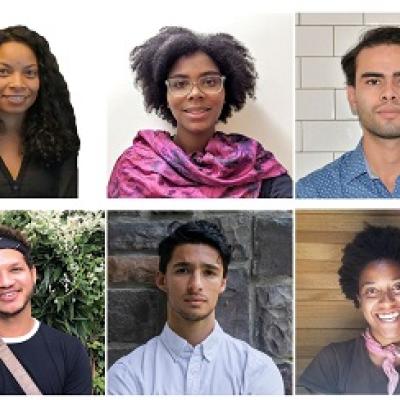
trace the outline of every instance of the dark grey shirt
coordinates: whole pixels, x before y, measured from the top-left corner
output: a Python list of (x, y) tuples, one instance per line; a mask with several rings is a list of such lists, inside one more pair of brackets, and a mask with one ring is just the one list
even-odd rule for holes
[[(360, 336), (358, 338), (343, 342), (330, 344), (321, 350), (308, 366), (300, 377), (298, 384), (313, 393), (330, 394), (387, 394), (387, 389), (388, 379), (383, 371), (381, 367), (374, 365), (370, 358), (364, 343), (364, 339)], [(399, 384), (393, 394), (400, 394), (400, 386)]]

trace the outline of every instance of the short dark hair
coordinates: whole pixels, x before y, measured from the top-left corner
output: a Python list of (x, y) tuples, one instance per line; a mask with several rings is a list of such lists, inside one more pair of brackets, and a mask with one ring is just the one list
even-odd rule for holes
[(367, 225), (364, 230), (356, 234), (353, 240), (345, 246), (343, 251), (342, 264), (339, 270), (339, 281), (342, 291), (348, 300), (352, 300), (357, 308), (359, 305), (358, 296), (359, 292), (359, 278), (361, 273), (366, 266), (372, 262), (382, 260), (389, 260), (399, 264), (400, 270), (400, 229), (396, 227), (390, 226), (382, 227)]
[(74, 111), (70, 101), (70, 97), (67, 85), (60, 71), (55, 57), (52, 53), (47, 40), (36, 32), (22, 25), (0, 29), (0, 45), (10, 42), (16, 42), (24, 44), (30, 48), (36, 56), (38, 64), (40, 85), (37, 99), (27, 111), (23, 124), (23, 153), (35, 159), (46, 165), (49, 164), (60, 163), (70, 156), (78, 153), (80, 145), (75, 119)]
[(135, 83), (142, 89), (146, 111), (150, 112), (154, 109), (158, 116), (176, 126), (176, 121), (167, 105), (167, 88), (165, 84), (169, 72), (173, 65), (180, 57), (190, 55), (200, 51), (206, 53), (217, 65), (222, 75), (226, 76), (225, 85), (225, 102), (219, 120), (225, 122), (231, 115), (233, 110), (238, 111), (244, 106), (247, 97), (255, 98), (255, 83), (257, 76), (253, 60), (247, 48), (232, 36), (226, 33), (208, 34), (198, 34), (188, 29), (180, 27), (162, 27), (158, 34), (152, 37), (141, 45), (134, 48), (130, 54), (131, 70), (136, 73)]
[(226, 277), (231, 257), (231, 247), (228, 243), (225, 237), (217, 225), (208, 221), (202, 220), (196, 220), (180, 225), (168, 236), (161, 241), (158, 248), (158, 252), (160, 257), (159, 262), (159, 271), (165, 274), (167, 266), (171, 258), (175, 247), (184, 244), (206, 244), (217, 250), (222, 259), (223, 269), (223, 277)]
[(20, 243), (25, 247), (27, 251), (20, 251), (22, 255), (23, 254), (25, 261), (29, 268), (31, 268), (34, 266), (32, 261), (31, 254), (31, 247), (25, 235), (21, 232), (8, 226), (2, 225), (0, 225), (0, 237), (3, 237)]
[(355, 86), (356, 64), (358, 54), (365, 48), (374, 47), (380, 45), (400, 45), (400, 27), (392, 26), (386, 26), (384, 27), (379, 27), (365, 32), (360, 38), (358, 44), (347, 52), (342, 58), (341, 62), (342, 68), (346, 77), (346, 84), (349, 86)]

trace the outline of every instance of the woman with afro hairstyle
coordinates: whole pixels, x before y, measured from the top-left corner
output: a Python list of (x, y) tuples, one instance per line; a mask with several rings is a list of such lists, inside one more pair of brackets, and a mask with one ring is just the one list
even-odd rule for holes
[(65, 81), (59, 70), (57, 62), (50, 50), (48, 42), (40, 35), (24, 26), (13, 26), (0, 30), (0, 198), (58, 198), (77, 197), (77, 156), (80, 144), (76, 126), (74, 112), (70, 102), (68, 89)]
[(348, 341), (330, 344), (319, 353), (305, 370), (300, 378), (299, 384), (312, 393), (335, 394), (400, 394), (399, 376), (400, 366), (400, 228), (388, 226), (384, 227), (368, 226), (358, 234), (344, 249), (341, 268), (339, 270), (339, 283), (346, 298), (354, 302), (355, 307), (361, 310), (367, 326), (361, 336)]
[(170, 123), (176, 130), (174, 135), (162, 130), (140, 130), (131, 145), (117, 160), (110, 178), (108, 189), (108, 197), (154, 197), (206, 198), (229, 197), (291, 197), (291, 180), (283, 166), (256, 141), (239, 134), (225, 134), (216, 130), (217, 121), (226, 122), (233, 112), (242, 109), (248, 97), (253, 99), (257, 75), (253, 61), (247, 49), (231, 35), (222, 33), (205, 35), (195, 33), (188, 29), (180, 27), (164, 27), (153, 37), (133, 49), (130, 57), (132, 71), (136, 73), (136, 84), (142, 89), (146, 111), (155, 111), (158, 116)]

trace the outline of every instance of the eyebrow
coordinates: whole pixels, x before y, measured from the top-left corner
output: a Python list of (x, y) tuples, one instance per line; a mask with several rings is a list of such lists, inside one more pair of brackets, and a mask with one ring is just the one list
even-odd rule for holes
[[(383, 73), (373, 72), (366, 72), (361, 75), (361, 78), (365, 78), (372, 77), (380, 78), (384, 77), (384, 75)], [(400, 71), (397, 71), (392, 74), (393, 77), (399, 77), (400, 75)]]
[[(173, 264), (172, 268), (186, 267), (190, 267), (194, 265), (193, 263), (182, 261), (178, 261), (177, 263)], [(219, 264), (215, 264), (203, 263), (205, 264), (201, 264), (201, 266), (207, 268), (217, 270), (219, 270)]]
[[(38, 65), (37, 63), (34, 63), (24, 66), (24, 68), (35, 67), (39, 66)], [(2, 61), (0, 61), (0, 64), (7, 67), (11, 67), (13, 66)]]
[[(208, 76), (221, 76), (221, 73), (218, 71), (207, 71), (200, 74), (199, 77)], [(178, 73), (179, 74), (175, 74), (168, 77), (168, 79), (173, 78), (188, 78), (190, 77), (186, 74), (182, 74)]]
[[(373, 285), (377, 283), (374, 281), (369, 281), (364, 283), (359, 287), (361, 288), (365, 287), (363, 286)], [(391, 283), (397, 282), (400, 281), (400, 275), (399, 277), (392, 280)]]

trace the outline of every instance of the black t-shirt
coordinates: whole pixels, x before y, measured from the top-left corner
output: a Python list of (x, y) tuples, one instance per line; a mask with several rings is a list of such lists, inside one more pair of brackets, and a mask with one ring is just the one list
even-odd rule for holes
[(14, 180), (0, 156), (0, 198), (77, 198), (77, 163), (76, 156), (71, 156), (62, 163), (46, 167), (40, 163), (27, 157), (23, 158), (22, 164), (17, 178)]
[[(77, 338), (57, 330), (41, 323), (37, 332), (30, 338), (25, 341), (18, 343), (8, 344), (8, 346), (23, 366), (43, 394), (50, 394), (54, 395), (67, 394), (92, 394), (91, 369), (89, 358), (82, 344)], [(0, 359), (0, 394), (7, 395), (23, 395), (24, 393), (2, 361)]]
[[(369, 357), (368, 352), (365, 346), (364, 340), (361, 336), (357, 338), (343, 342), (330, 344), (321, 350), (308, 366), (300, 377), (298, 384), (313, 393), (326, 394), (387, 394), (387, 389), (388, 379), (381, 367), (374, 364)], [(400, 383), (396, 388), (394, 394), (400, 394)], [(399, 367), (395, 368), (399, 371)]]
[(259, 196), (259, 198), (292, 198), (292, 180), (288, 174), (284, 174), (276, 177), (263, 180)]

